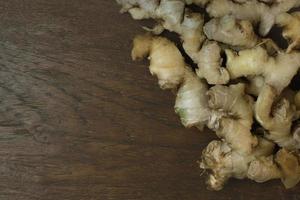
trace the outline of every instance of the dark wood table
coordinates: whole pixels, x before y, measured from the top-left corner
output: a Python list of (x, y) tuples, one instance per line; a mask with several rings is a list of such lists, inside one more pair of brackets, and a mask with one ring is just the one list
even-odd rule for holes
[(199, 133), (196, 129), (186, 129), (181, 126), (178, 118), (173, 112), (174, 98), (172, 93), (160, 90), (157, 85), (157, 80), (148, 73), (147, 62), (132, 62), (130, 58), (131, 40), (136, 34), (143, 32), (140, 26), (142, 22), (133, 21), (128, 15), (120, 15), (118, 6), (113, 0), (0, 0), (0, 175), (0, 200), (7, 200), (218, 200), (278, 199), (293, 200), (300, 200), (300, 184), (292, 190), (285, 190), (279, 181), (271, 181), (260, 185), (248, 180), (231, 180), (221, 192), (207, 191), (205, 184), (205, 176), (200, 176), (201, 172), (196, 162), (200, 157), (200, 152), (213, 137), (212, 133)]

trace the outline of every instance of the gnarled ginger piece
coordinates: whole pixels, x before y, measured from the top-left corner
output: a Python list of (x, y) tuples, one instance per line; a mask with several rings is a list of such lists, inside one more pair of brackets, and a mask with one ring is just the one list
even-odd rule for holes
[(175, 89), (179, 88), (176, 99), (175, 110), (179, 115), (184, 126), (188, 127), (195, 126), (201, 130), (209, 119), (210, 111), (209, 111), (206, 92), (207, 92), (207, 87), (206, 83), (200, 80), (186, 65), (183, 57), (175, 44), (163, 37), (153, 37), (150, 35), (142, 35), (136, 37), (133, 42), (132, 59), (136, 59), (145, 57), (149, 54), (150, 63), (150, 67), (149, 67), (151, 74), (156, 75), (158, 79), (159, 84), (162, 89)]
[(142, 36), (137, 36), (134, 40), (133, 44), (132, 57), (133, 60), (141, 59), (149, 55), (150, 63), (150, 67), (149, 67), (151, 74), (156, 75), (158, 78), (159, 84), (162, 89), (172, 89), (177, 87), (182, 81), (185, 74), (185, 69), (186, 65), (182, 56), (180, 52), (175, 45), (168, 40), (162, 37), (158, 37), (154, 38), (149, 35), (140, 35)]
[(197, 74), (200, 78), (205, 78), (209, 84), (225, 84), (229, 81), (230, 77), (229, 74), (225, 68), (221, 67), (222, 62), (221, 53), (221, 49), (217, 42), (210, 41), (206, 41), (202, 47), (198, 55), (197, 61), (196, 61), (198, 65), (198, 69), (196, 70)]
[(270, 132), (264, 136), (273, 141), (282, 147), (289, 149), (296, 149), (300, 148), (300, 142), (298, 134), (291, 133), (291, 128), (293, 120), (296, 114), (296, 110), (295, 106), (290, 103), (286, 98), (282, 98), (276, 103), (278, 104), (273, 105), (277, 94), (275, 89), (270, 86), (266, 84), (260, 93), (257, 100), (255, 104), (255, 118), (263, 127)]
[(260, 22), (259, 33), (263, 36), (267, 35), (270, 30), (274, 24), (276, 16), (280, 14), (288, 11), (292, 8), (296, 7), (300, 5), (300, 0), (289, 0), (279, 1), (275, 3), (270, 6), (264, 3), (256, 1), (257, 0), (246, 1), (243, 3), (236, 3), (230, 0), (212, 0), (208, 5), (206, 9), (211, 17), (221, 17), (226, 15), (231, 14), (238, 19), (251, 21), (254, 25)]
[(227, 56), (227, 61), (226, 66), (231, 78), (233, 79), (245, 76), (245, 77), (262, 76), (264, 77), (265, 82), (275, 88), (278, 94), (280, 94), (282, 90), (288, 86), (294, 76), (297, 72), (300, 66), (300, 53), (296, 52), (292, 52), (288, 54), (279, 52), (276, 57), (272, 57), (268, 55), (266, 50), (259, 46), (258, 47), (251, 49), (242, 50), (237, 53), (233, 52), (232, 50), (226, 49), (225, 52)]
[[(234, 177), (232, 178), (242, 179), (247, 178), (249, 165), (251, 162), (262, 157), (270, 156), (272, 153), (274, 148), (274, 144), (262, 138), (259, 138), (259, 142), (252, 153), (247, 155), (241, 154), (237, 151), (232, 149), (229, 144), (225, 141), (219, 141), (215, 140), (209, 143), (207, 147), (202, 151), (202, 156), (200, 164), (200, 168), (205, 170), (209, 170), (209, 175), (207, 181), (208, 187), (213, 190), (221, 190), (229, 178)], [(274, 178), (273, 177), (264, 178), (268, 180)], [(259, 175), (255, 177), (259, 180)]]
[(230, 15), (226, 15), (220, 18), (214, 18), (205, 24), (203, 30), (209, 40), (214, 40), (233, 46), (240, 48), (249, 48), (253, 47), (258, 43), (258, 39), (255, 33), (254, 32), (252, 25), (249, 21), (245, 20), (239, 20), (234, 17), (235, 16)]
[(277, 24), (283, 28), (283, 34), (282, 32), (283, 37), (289, 41), (289, 45), (287, 49), (287, 53), (291, 52), (294, 49), (296, 49), (300, 47), (300, 12), (295, 12), (291, 14), (285, 13), (280, 14), (276, 19), (276, 24)]

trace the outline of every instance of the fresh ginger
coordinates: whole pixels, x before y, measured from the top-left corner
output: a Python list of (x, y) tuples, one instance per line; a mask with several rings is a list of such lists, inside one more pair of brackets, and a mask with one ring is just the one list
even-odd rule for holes
[(277, 57), (272, 57), (268, 55), (267, 51), (262, 47), (258, 46), (258, 47), (251, 49), (242, 50), (236, 53), (229, 49), (225, 50), (227, 57), (227, 62), (226, 66), (231, 78), (233, 79), (245, 76), (245, 77), (254, 76), (263, 76), (266, 83), (270, 85), (275, 88), (278, 94), (280, 94), (282, 90), (288, 86), (294, 76), (297, 72), (300, 66), (300, 53), (296, 52), (286, 53), (278, 53)]
[[(204, 78), (211, 84), (226, 84), (230, 78), (226, 69), (221, 67), (219, 63), (221, 60), (220, 55), (210, 56), (215, 53), (218, 54), (220, 53), (220, 47), (216, 44), (207, 46), (200, 52), (203, 43), (205, 39), (205, 36), (202, 29), (204, 21), (202, 15), (196, 13), (184, 8), (184, 3), (179, 0), (163, 0), (157, 5), (156, 9), (152, 10), (150, 13), (143, 8), (146, 5), (139, 5), (143, 2), (136, 3), (137, 7), (129, 8), (129, 13), (136, 19), (148, 18), (149, 16), (159, 21), (162, 20), (159, 25), (154, 28), (154, 30), (161, 30), (160, 26), (170, 31), (175, 32), (179, 34), (182, 41), (182, 45), (185, 51), (192, 60), (199, 65), (199, 69), (204, 73), (199, 73), (197, 74)], [(141, 13), (139, 10), (143, 10), (143, 12), (147, 12), (144, 17), (139, 14), (135, 14), (135, 12)], [(129, 7), (125, 4), (128, 2), (123, 2), (125, 5), (122, 4), (125, 7)], [(205, 58), (210, 54), (209, 58)], [(138, 15), (140, 17), (135, 17)], [(212, 70), (207, 70), (209, 68)]]
[[(300, 146), (300, 92), (292, 91), (288, 86), (300, 67), (300, 53), (294, 50), (298, 48), (299, 39), (296, 33), (299, 29), (298, 13), (289, 14), (285, 13), (292, 8), (300, 5), (300, 0), (142, 0), (116, 0), (122, 7), (122, 12), (129, 12), (134, 19), (146, 19), (150, 18), (156, 20), (157, 25), (151, 29), (144, 28), (154, 34), (159, 34), (166, 30), (177, 33), (181, 40), (184, 53), (180, 52), (174, 43), (165, 38), (148, 34), (137, 36), (133, 41), (132, 60), (142, 59), (146, 57), (150, 60), (149, 72), (157, 77), (159, 85), (162, 89), (168, 89), (176, 92), (175, 111), (179, 116), (182, 123), (185, 127), (196, 127), (203, 132), (205, 126), (213, 130), (220, 139), (211, 142), (203, 151), (200, 167), (209, 173), (207, 184), (214, 190), (222, 189), (226, 181), (232, 177), (240, 179), (248, 178), (257, 182), (263, 182), (273, 179), (280, 179), (286, 188), (294, 187), (300, 180), (300, 154), (298, 150)], [(284, 37), (291, 42), (285, 53), (270, 39), (257, 37), (252, 28), (258, 23), (260, 35), (266, 35), (276, 20), (277, 24), (283, 27)], [(186, 4), (193, 4), (206, 8), (210, 16), (215, 17), (204, 25), (204, 18), (200, 13), (194, 12), (187, 8)], [(186, 62), (183, 54), (188, 56), (198, 67), (194, 72)], [(275, 143), (279, 145), (281, 149), (275, 153)], [(260, 125), (253, 126), (253, 117)], [(226, 62), (226, 67), (222, 65), (224, 58)], [(251, 96), (258, 96), (256, 100)]]
[(236, 119), (236, 121), (240, 123), (244, 126), (250, 129), (253, 122), (253, 101), (251, 97), (245, 94), (245, 85), (240, 83), (238, 84), (234, 84), (227, 86), (218, 85), (211, 87), (207, 93), (209, 100), (208, 102), (211, 109), (220, 110), (227, 113), (227, 116)]
[(255, 46), (258, 42), (258, 38), (254, 32), (252, 25), (249, 21), (245, 20), (239, 20), (234, 17), (235, 16), (230, 15), (226, 15), (220, 18), (214, 18), (205, 24), (203, 30), (208, 39), (213, 40), (234, 46), (242, 48), (250, 48)]
[(246, 89), (247, 93), (257, 97), (259, 94), (265, 83), (264, 78), (263, 76), (249, 76), (248, 78), (249, 82), (246, 87)]
[(197, 126), (201, 131), (208, 122), (210, 115), (210, 110), (208, 106), (208, 98), (206, 94), (208, 89), (206, 84), (201, 80), (190, 70), (186, 70), (185, 73), (184, 79), (177, 93), (175, 105), (175, 111), (180, 117), (182, 124), (186, 127)]
[(294, 152), (284, 149), (280, 149), (275, 156), (271, 155), (267, 157), (260, 157), (257, 159), (251, 161), (248, 170), (247, 174), (248, 178), (253, 180), (257, 182), (264, 182), (273, 179), (280, 179), (285, 187), (286, 188), (291, 188), (295, 186), (300, 180), (300, 173), (299, 154), (298, 152)]
[(208, 145), (202, 152), (200, 167), (205, 170), (209, 170), (209, 175), (207, 181), (208, 187), (213, 190), (221, 190), (228, 179), (232, 177), (235, 178), (242, 179), (247, 177), (248, 170), (250, 162), (262, 156), (268, 156), (272, 154), (274, 148), (274, 144), (262, 138), (259, 138), (257, 146), (253, 150), (252, 154), (240, 154), (237, 150), (233, 150), (230, 146), (226, 141), (221, 141), (215, 140), (209, 143)]
[(287, 149), (282, 149), (277, 152), (274, 159), (272, 154), (274, 149), (274, 144), (262, 138), (259, 138), (259, 142), (251, 154), (246, 155), (242, 155), (237, 151), (233, 150), (225, 141), (211, 141), (202, 153), (202, 158), (200, 164), (200, 168), (210, 171), (207, 181), (208, 187), (213, 190), (221, 190), (228, 179), (232, 177), (234, 178), (241, 179), (248, 178), (257, 182), (264, 182), (273, 179), (281, 179), (281, 180), (286, 188), (290, 188), (296, 185), (300, 179), (300, 172), (299, 155), (286, 150)]
[(252, 150), (257, 144), (257, 138), (251, 134), (250, 130), (253, 122), (253, 101), (251, 97), (244, 94), (245, 86), (242, 84), (237, 84), (235, 85), (225, 86), (217, 85), (211, 88), (208, 92), (209, 99), (208, 103), (210, 108), (225, 113), (220, 119), (219, 126), (213, 127), (209, 127), (215, 130), (217, 135), (221, 138), (224, 138), (231, 148), (236, 150), (242, 154), (244, 153), (249, 154)]
[(256, 119), (269, 133), (265, 135), (265, 137), (275, 142), (280, 146), (285, 148), (294, 150), (300, 148), (300, 142), (299, 138), (298, 133), (294, 134), (291, 131), (292, 124), (293, 120), (297, 117), (296, 109), (295, 105), (291, 104), (288, 99), (282, 98), (274, 104), (275, 99), (277, 94), (275, 89), (270, 86), (266, 84), (261, 91), (255, 104), (255, 115)]
[(221, 53), (221, 49), (217, 42), (207, 41), (206, 41), (202, 47), (198, 55), (197, 61), (198, 65), (197, 74), (200, 78), (205, 78), (209, 84), (225, 84), (229, 81), (230, 77), (229, 74), (225, 68), (221, 67), (222, 62)]
[[(165, 29), (179, 34), (183, 42), (183, 47), (187, 53), (193, 60), (198, 56), (196, 55), (201, 47), (202, 43), (205, 39), (202, 29), (204, 21), (203, 17), (198, 13), (193, 12), (186, 8), (185, 7), (185, 2), (181, 0), (160, 0), (162, 1), (154, 0), (147, 1), (145, 0), (135, 0), (134, 3), (128, 3), (128, 0), (118, 0), (118, 3), (124, 7), (121, 11), (128, 11), (134, 19), (144, 19), (151, 18), (155, 19), (159, 24), (153, 29), (158, 31), (153, 31), (158, 33)], [(148, 4), (152, 4), (150, 5), (148, 9)]]
[(171, 89), (175, 88), (182, 82), (185, 72), (186, 65), (182, 56), (180, 52), (175, 45), (171, 43), (166, 39), (161, 37), (153, 38), (149, 35), (144, 35), (142, 36), (137, 36), (134, 41), (133, 45), (134, 47), (132, 51), (132, 56), (133, 60), (141, 59), (149, 55), (150, 63), (150, 67), (149, 67), (151, 74), (156, 75), (158, 78), (160, 87), (163, 89)]
[(276, 24), (277, 24), (282, 27), (283, 27), (283, 34), (282, 32), (283, 37), (287, 39), (289, 41), (291, 41), (287, 49), (287, 51), (288, 53), (292, 51), (292, 50), (300, 47), (300, 12), (295, 12), (291, 14), (285, 13), (280, 14), (276, 19)]
[(206, 94), (207, 90), (207, 85), (197, 77), (195, 73), (190, 70), (185, 63), (183, 57), (177, 48), (174, 43), (162, 37), (153, 37), (150, 35), (142, 35), (135, 38), (133, 44), (132, 56), (133, 60), (144, 58), (149, 55), (150, 63), (149, 69), (152, 75), (156, 75), (158, 79), (159, 84), (162, 89), (176, 89), (179, 87), (176, 99), (175, 110), (179, 115), (184, 126), (188, 127), (195, 126), (202, 129), (209, 119), (208, 99)]
[(264, 36), (267, 35), (270, 30), (274, 24), (276, 16), (280, 14), (288, 11), (292, 8), (296, 7), (300, 5), (300, 0), (289, 0), (279, 1), (275, 3), (270, 6), (264, 3), (255, 0), (247, 1), (243, 3), (236, 3), (230, 0), (212, 0), (208, 5), (206, 9), (211, 17), (221, 17), (226, 15), (231, 14), (238, 19), (251, 21), (254, 24), (260, 23), (259, 28), (259, 33)]

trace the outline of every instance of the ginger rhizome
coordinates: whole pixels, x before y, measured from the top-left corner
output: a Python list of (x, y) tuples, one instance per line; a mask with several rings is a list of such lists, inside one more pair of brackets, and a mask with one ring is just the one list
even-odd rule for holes
[(283, 37), (290, 41), (287, 50), (288, 53), (292, 51), (292, 50), (300, 47), (300, 12), (295, 12), (291, 14), (285, 13), (280, 14), (276, 19), (276, 22), (279, 26), (283, 27)]
[(227, 61), (226, 65), (230, 75), (231, 79), (235, 79), (240, 77), (263, 76), (265, 82), (275, 88), (278, 94), (280, 94), (282, 90), (288, 86), (300, 67), (300, 52), (292, 52), (288, 54), (279, 52), (276, 57), (269, 56), (266, 50), (259, 46), (251, 49), (242, 50), (237, 53), (230, 49), (226, 49)]
[(159, 84), (162, 89), (176, 89), (179, 87), (177, 94), (175, 106), (175, 110), (179, 115), (184, 126), (189, 127), (195, 126), (202, 129), (207, 122), (209, 118), (208, 98), (206, 94), (207, 90), (207, 84), (196, 76), (186, 64), (182, 55), (175, 45), (175, 44), (163, 37), (153, 37), (149, 35), (143, 35), (135, 37), (133, 44), (132, 56), (133, 60), (141, 59), (149, 55), (150, 63), (149, 69), (151, 74), (157, 76)]
[(295, 7), (300, 6), (300, 0), (291, 0), (277, 1), (271, 5), (266, 4), (255, 0), (245, 1), (242, 3), (237, 3), (230, 0), (211, 0), (206, 9), (211, 17), (221, 17), (230, 14), (234, 16), (235, 18), (243, 20), (247, 20), (251, 22), (255, 25), (255, 24), (259, 24), (259, 33), (264, 36), (267, 35), (270, 30), (274, 24), (276, 20), (276, 16), (282, 13), (286, 12)]
[(198, 63), (197, 75), (201, 78), (205, 78), (209, 84), (226, 84), (229, 80), (230, 79), (229, 74), (225, 68), (221, 66), (222, 62), (221, 53), (221, 48), (218, 44), (217, 42), (207, 41), (206, 41), (200, 51), (198, 55), (197, 63)]
[(208, 39), (213, 40), (227, 44), (233, 46), (243, 48), (250, 48), (255, 46), (258, 42), (258, 38), (254, 32), (252, 25), (250, 21), (244, 20), (239, 20), (234, 17), (235, 16), (230, 15), (226, 15), (220, 18), (214, 18), (205, 24), (204, 29), (203, 27), (204, 32)]
[(259, 95), (255, 105), (255, 116), (257, 120), (268, 132), (265, 137), (273, 141), (278, 144), (278, 145), (287, 149), (295, 150), (300, 148), (300, 143), (299, 132), (291, 133), (292, 122), (297, 118), (296, 106), (292, 104), (289, 100), (285, 98), (281, 98), (276, 102), (274, 103), (276, 96), (276, 90), (272, 87), (266, 84), (263, 88)]
[[(156, 24), (153, 28), (143, 27), (149, 33), (135, 37), (133, 42), (132, 59), (137, 60), (148, 58), (150, 62), (149, 69), (150, 73), (157, 77), (160, 88), (171, 90), (175, 95), (175, 101), (174, 110), (179, 116), (184, 127), (195, 127), (203, 133), (208, 128), (214, 132), (219, 139), (211, 142), (202, 152), (200, 166), (208, 175), (207, 183), (209, 188), (213, 190), (220, 190), (230, 178), (242, 179), (247, 178), (259, 183), (279, 178), (286, 188), (294, 187), (300, 180), (300, 91), (296, 91), (295, 86), (289, 87), (299, 70), (300, 65), (299, 38), (300, 17), (299, 12), (286, 13), (291, 9), (300, 5), (300, 0), (147, 0), (116, 0), (122, 7), (121, 12), (128, 12), (135, 20), (148, 19), (154, 19)], [(274, 24), (283, 28), (283, 36), (290, 44), (286, 50), (279, 48), (273, 40), (265, 37)], [(166, 37), (158, 36), (165, 30), (176, 33), (181, 40), (180, 44), (182, 48), (178, 47)], [(194, 5), (205, 8), (210, 18), (193, 10)]]

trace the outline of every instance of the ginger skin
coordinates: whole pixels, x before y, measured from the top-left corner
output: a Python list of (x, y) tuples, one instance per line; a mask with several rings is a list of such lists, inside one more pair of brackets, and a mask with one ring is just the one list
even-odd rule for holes
[[(300, 66), (300, 53), (292, 50), (298, 48), (298, 35), (293, 33), (299, 30), (296, 17), (285, 13), (290, 9), (300, 4), (299, 0), (153, 0), (116, 0), (122, 7), (121, 12), (129, 12), (134, 19), (146, 19), (151, 18), (157, 21), (157, 25), (152, 29), (144, 28), (155, 34), (160, 34), (164, 29), (177, 33), (181, 40), (184, 51), (198, 67), (195, 72), (185, 63), (185, 59), (174, 43), (167, 39), (149, 34), (137, 36), (133, 41), (132, 60), (138, 60), (146, 57), (150, 60), (149, 71), (157, 77), (159, 86), (163, 89), (168, 89), (176, 93), (175, 111), (179, 116), (182, 123), (185, 127), (195, 127), (202, 131), (205, 126), (213, 130), (220, 139), (213, 141), (203, 150), (200, 168), (208, 170), (209, 174), (207, 182), (211, 190), (221, 190), (229, 178), (243, 179), (248, 178), (257, 182), (263, 182), (273, 179), (280, 179), (286, 188), (294, 187), (300, 180), (300, 166), (298, 149), (300, 148), (300, 93), (287, 88)], [(260, 34), (264, 36), (270, 30), (276, 19), (276, 23), (284, 27), (284, 37), (292, 41), (286, 53), (282, 52), (271, 39), (261, 39), (256, 36), (252, 26), (258, 24)], [(207, 6), (207, 10), (210, 15), (216, 17), (204, 25), (204, 19), (202, 15), (187, 8), (186, 4), (193, 4), (203, 7)], [(223, 49), (226, 54), (226, 67), (222, 66)], [(253, 126), (253, 116), (262, 127)], [(282, 148), (274, 154), (275, 142)], [(286, 25), (286, 20), (291, 20), (293, 25)], [(249, 94), (258, 96), (256, 102)], [(230, 49), (239, 50), (238, 54)], [(240, 77), (246, 77), (249, 81)]]
[(207, 182), (209, 189), (216, 190), (221, 190), (228, 179), (232, 177), (234, 178), (243, 179), (247, 177), (248, 169), (250, 162), (262, 156), (268, 156), (272, 154), (274, 147), (273, 143), (267, 141), (259, 137), (259, 142), (258, 144), (251, 154), (241, 154), (237, 151), (232, 149), (229, 144), (225, 141), (221, 141), (215, 140), (209, 143), (207, 147), (202, 151), (202, 158), (200, 164), (200, 168), (206, 170), (210, 171)]
[(209, 143), (207, 147), (202, 152), (202, 157), (199, 168), (210, 171), (207, 181), (209, 189), (216, 190), (221, 190), (228, 179), (233, 178), (241, 179), (248, 178), (257, 182), (264, 182), (273, 179), (280, 179), (286, 188), (294, 187), (300, 181), (300, 173), (299, 156), (285, 149), (279, 150), (273, 158), (273, 154), (274, 144), (262, 138), (259, 138), (259, 142), (251, 154), (246, 155), (242, 155), (238, 152), (234, 150), (224, 141), (219, 141), (215, 140)]
[(185, 70), (186, 65), (184, 59), (179, 51), (176, 46), (166, 39), (161, 37), (154, 38), (149, 35), (144, 35), (140, 36), (137, 36), (134, 40), (133, 44), (132, 57), (133, 60), (141, 59), (149, 55), (150, 61), (150, 73), (158, 77), (159, 84), (162, 89), (172, 89), (177, 87), (182, 81), (185, 74)]
[(225, 68), (221, 67), (222, 59), (220, 53), (221, 55), (221, 49), (217, 42), (207, 41), (206, 41), (202, 47), (198, 55), (197, 61), (198, 65), (198, 69), (196, 70), (197, 74), (200, 78), (205, 78), (209, 84), (225, 84), (229, 81), (230, 77), (229, 74)]
[(296, 52), (292, 52), (288, 54), (284, 53), (280, 53), (275, 57), (270, 57), (265, 49), (259, 46), (252, 49), (242, 50), (238, 52), (238, 54), (228, 49), (225, 50), (227, 57), (227, 62), (226, 66), (231, 78), (233, 79), (245, 76), (245, 77), (254, 76), (263, 76), (266, 83), (270, 85), (275, 88), (278, 94), (280, 94), (282, 90), (288, 86), (294, 76), (297, 72), (300, 66), (300, 53)]
[(250, 130), (253, 122), (252, 99), (244, 94), (245, 86), (242, 84), (238, 84), (234, 85), (226, 86), (217, 85), (211, 88), (208, 92), (209, 100), (208, 102), (211, 109), (220, 111), (225, 113), (223, 117), (219, 120), (219, 126), (215, 127), (209, 127), (216, 131), (216, 133), (219, 137), (224, 138), (231, 148), (237, 151), (241, 154), (247, 154), (251, 153), (253, 148), (257, 145), (257, 138), (251, 134)]
[[(227, 68), (222, 68), (218, 62), (221, 58), (218, 54), (217, 57), (210, 56), (208, 57), (214, 60), (210, 60), (204, 56), (220, 53), (220, 48), (216, 44), (211, 48), (211, 52), (206, 52), (210, 47), (205, 46), (208, 47), (200, 52), (201, 46), (205, 40), (205, 36), (203, 32), (203, 25), (204, 21), (203, 16), (198, 13), (193, 12), (185, 7), (184, 1), (178, 0), (162, 0), (159, 2), (152, 3), (157, 6), (153, 9), (145, 9), (146, 4), (143, 0), (138, 1), (130, 6), (128, 6), (128, 2), (119, 0), (119, 2), (122, 6), (127, 8), (128, 12), (131, 14), (134, 19), (138, 19), (151, 18), (155, 19), (160, 23), (152, 31), (160, 33), (160, 31), (164, 29), (177, 33), (180, 37), (182, 41), (182, 45), (185, 51), (190, 58), (196, 63), (201, 66), (199, 67), (203, 73), (198, 73), (200, 77), (204, 78), (211, 84), (226, 84), (230, 78), (226, 69)], [(204, 66), (201, 60), (205, 60), (207, 66)], [(206, 69), (211, 68), (211, 71)], [(203, 1), (197, 1), (199, 3)]]
[(244, 20), (248, 20), (255, 24), (259, 23), (259, 33), (263, 36), (267, 35), (270, 30), (274, 24), (276, 16), (280, 14), (288, 11), (292, 8), (299, 6), (300, 4), (299, 0), (289, 0), (279, 1), (271, 5), (270, 6), (264, 3), (254, 0), (249, 1), (245, 1), (245, 3), (236, 3), (230, 0), (212, 0), (208, 5), (206, 9), (211, 17), (221, 17), (230, 14), (234, 15), (238, 19)]
[(265, 129), (269, 131), (269, 133), (265, 135), (265, 137), (275, 142), (281, 147), (288, 149), (294, 150), (300, 148), (300, 144), (299, 131), (293, 132), (291, 130), (293, 119), (296, 118), (296, 109), (294, 105), (290, 103), (287, 99), (283, 98), (281, 99), (274, 105), (274, 101), (276, 97), (276, 90), (270, 86), (266, 84), (259, 95), (257, 100), (255, 104), (255, 118)]
[[(204, 34), (202, 30), (204, 21), (203, 17), (198, 13), (193, 12), (186, 8), (185, 7), (185, 3), (181, 0), (160, 0), (162, 1), (154, 0), (147, 1), (145, 0), (135, 0), (134, 5), (133, 3), (129, 4), (127, 0), (118, 0), (118, 3), (124, 8), (120, 11), (128, 11), (134, 19), (138, 20), (152, 18), (158, 21), (158, 25), (154, 28), (155, 32), (160, 33), (164, 29), (168, 30), (175, 33), (179, 34), (183, 42), (183, 47), (188, 55), (194, 60), (197, 55), (196, 55), (201, 47), (202, 43), (205, 39)], [(146, 6), (152, 2), (151, 9)], [(190, 3), (197, 1), (188, 1)], [(198, 1), (199, 5), (202, 1)]]
[(157, 76), (159, 84), (162, 89), (171, 89), (176, 90), (179, 86), (178, 92), (176, 97), (175, 110), (180, 117), (182, 124), (186, 127), (190, 127), (194, 126), (202, 130), (209, 119), (210, 112), (208, 106), (208, 99), (206, 94), (207, 90), (207, 85), (197, 77), (195, 73), (190, 70), (185, 63), (183, 57), (175, 44), (163, 37), (154, 37), (148, 34), (148, 35), (137, 36), (134, 40), (133, 45), (132, 56), (133, 60), (141, 59), (149, 55), (150, 63), (149, 67), (151, 74)]
[(289, 53), (294, 49), (298, 49), (300, 46), (300, 12), (295, 12), (291, 14), (285, 13), (280, 14), (276, 19), (276, 24), (283, 28), (283, 34), (282, 32), (283, 37), (289, 41), (289, 45), (287, 49), (287, 53)]
[(196, 126), (199, 130), (203, 130), (204, 127), (208, 122), (210, 115), (210, 110), (208, 106), (208, 97), (205, 95), (208, 89), (206, 83), (198, 78), (191, 70), (186, 69), (183, 81), (178, 91), (176, 96), (176, 100), (174, 108), (175, 108), (175, 112), (179, 115), (182, 123), (185, 127), (189, 127)]
[(239, 20), (234, 17), (235, 16), (230, 15), (226, 15), (220, 18), (214, 18), (205, 24), (203, 30), (208, 39), (213, 40), (227, 44), (235, 47), (242, 48), (249, 48), (253, 47), (258, 43), (258, 39), (255, 33), (254, 32), (252, 25), (249, 21), (245, 20)]
[(247, 93), (253, 95), (257, 97), (259, 94), (264, 85), (264, 77), (260, 76), (255, 76), (251, 77), (248, 77), (249, 82), (246, 87), (246, 89)]

